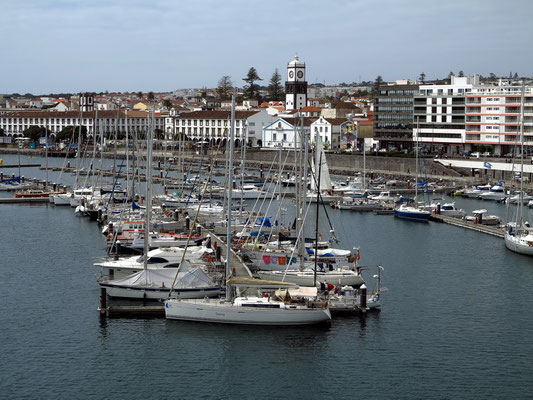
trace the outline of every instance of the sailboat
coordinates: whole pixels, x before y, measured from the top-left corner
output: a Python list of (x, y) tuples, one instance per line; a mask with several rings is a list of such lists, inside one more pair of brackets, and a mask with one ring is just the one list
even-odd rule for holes
[(524, 203), (523, 199), (524, 193), (523, 183), (524, 147), (524, 103), (525, 89), (522, 85), (521, 108), (520, 141), (521, 141), (521, 158), (520, 191), (519, 196), (520, 198), (518, 202), (516, 220), (512, 223), (507, 224), (507, 230), (504, 237), (506, 247), (510, 250), (518, 253), (533, 256), (533, 229), (524, 219), (523, 213)]
[[(399, 207), (394, 210), (396, 217), (407, 219), (423, 221), (428, 221), (431, 214), (431, 212), (425, 209), (418, 207), (415, 202), (417, 198), (419, 185), (418, 181), (419, 159), (419, 154), (418, 139), (419, 133), (417, 133), (417, 140), (415, 146), (416, 161), (415, 182), (415, 196), (413, 204), (407, 203), (403, 203), (399, 205)], [(427, 185), (427, 181), (420, 184), (423, 185)], [(418, 120), (417, 122), (417, 131), (418, 129)]]
[[(316, 136), (315, 161), (311, 160), (311, 164), (312, 174), (319, 175), (315, 172), (321, 169), (320, 180), (318, 183), (315, 179), (311, 179), (311, 190), (307, 193), (306, 200), (308, 201), (315, 202), (319, 201), (328, 204), (336, 199), (340, 196), (332, 191), (332, 184), (328, 166), (325, 153), (323, 148), (321, 139), (319, 133), (317, 132)], [(318, 185), (320, 188), (320, 196), (317, 196)]]
[[(228, 189), (227, 210), (228, 223), (227, 228), (226, 268), (226, 296), (224, 300), (216, 299), (190, 300), (186, 299), (166, 299), (165, 304), (165, 317), (169, 319), (230, 324), (261, 325), (277, 325), (281, 326), (296, 325), (306, 325), (326, 322), (331, 319), (331, 315), (327, 307), (323, 303), (314, 307), (310, 306), (303, 300), (296, 302), (284, 301), (275, 295), (249, 296), (239, 292), (239, 288), (245, 288), (245, 293), (253, 288), (260, 290), (285, 288), (289, 286), (294, 287), (293, 284), (266, 281), (249, 278), (237, 278), (231, 276), (231, 247), (232, 229), (231, 225), (232, 217), (232, 191)], [(235, 123), (235, 97), (233, 94), (232, 101), (231, 122), (229, 146), (229, 165), (233, 165), (233, 155)], [(228, 168), (228, 187), (232, 188), (233, 176), (233, 168)], [(317, 295), (317, 289), (306, 292), (309, 297)], [(240, 295), (234, 296), (234, 289)]]

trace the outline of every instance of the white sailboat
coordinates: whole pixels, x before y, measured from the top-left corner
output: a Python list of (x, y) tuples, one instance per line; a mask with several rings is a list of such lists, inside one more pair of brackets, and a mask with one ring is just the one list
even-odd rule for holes
[(524, 193), (523, 181), (524, 149), (524, 105), (525, 89), (522, 85), (521, 108), (520, 141), (521, 141), (521, 159), (520, 190), (517, 208), (517, 215), (514, 223), (507, 224), (507, 230), (504, 237), (506, 247), (510, 250), (518, 253), (533, 256), (533, 229), (524, 219), (524, 203), (523, 199)]
[[(305, 325), (325, 322), (331, 320), (331, 315), (327, 307), (310, 307), (303, 303), (289, 303), (270, 296), (233, 296), (233, 289), (237, 290), (241, 287), (263, 289), (267, 287), (276, 288), (287, 286), (288, 284), (243, 278), (230, 278), (231, 267), (230, 263), (232, 230), (231, 225), (232, 218), (231, 213), (232, 191), (228, 190), (227, 217), (229, 222), (227, 226), (226, 271), (227, 283), (225, 300), (206, 299), (202, 300), (168, 299), (165, 303), (165, 317), (169, 319), (230, 324), (265, 325)], [(233, 165), (233, 156), (235, 121), (235, 96), (232, 96), (232, 103), (229, 160), (229, 165)], [(228, 187), (232, 187), (233, 177), (233, 168), (228, 169)]]

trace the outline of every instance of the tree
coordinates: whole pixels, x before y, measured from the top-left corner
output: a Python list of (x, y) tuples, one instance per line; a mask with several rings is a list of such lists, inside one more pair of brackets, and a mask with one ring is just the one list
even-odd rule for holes
[(497, 79), (496, 75), (495, 74), (491, 72), (489, 75), (489, 79), (492, 81), (496, 81)]
[(163, 102), (163, 106), (169, 110), (172, 108), (172, 102), (168, 99), (164, 99)]
[(279, 101), (284, 99), (283, 98), (284, 93), (283, 88), (281, 84), (281, 76), (279, 73), (277, 68), (276, 68), (270, 80), (268, 88), (268, 92), (269, 94), (270, 100), (275, 100)]
[(222, 100), (227, 100), (231, 98), (231, 92), (233, 87), (233, 83), (230, 76), (224, 76), (218, 81), (218, 85), (216, 91), (218, 95), (218, 97)]
[(465, 76), (463, 71), (461, 69), (458, 74), (458, 77), (464, 77)]
[(374, 83), (374, 94), (378, 94), (377, 93), (379, 89), (379, 86), (382, 85), (383, 81), (383, 80), (381, 76), (382, 75), (378, 75), (375, 80)]
[(450, 80), (451, 80), (451, 77), (456, 75), (454, 73), (453, 71), (450, 71), (447, 78)]
[(158, 128), (154, 130), (154, 138), (157, 140), (161, 140), (165, 138), (164, 131), (161, 129)]
[(254, 83), (256, 81), (262, 80), (258, 75), (256, 69), (253, 67), (251, 67), (248, 72), (247, 76), (242, 80), (249, 84), (244, 87), (244, 99), (257, 99), (259, 86)]
[(41, 126), (32, 125), (23, 131), (23, 135), (30, 138), (32, 142), (38, 142), (40, 137), (45, 137), (46, 135), (46, 128)]
[(143, 97), (143, 93), (142, 91), (138, 91), (140, 92), (136, 92), (138, 93), (136, 94), (139, 99), (142, 99)]
[(150, 91), (147, 96), (148, 101), (152, 102), (155, 98), (154, 93), (151, 91)]
[(426, 74), (423, 72), (422, 71), (419, 77), (419, 82), (420, 80), (423, 84), (425, 82)]
[(513, 79), (519, 79), (518, 73), (516, 71), (513, 76)]
[[(75, 127), (70, 125), (64, 128), (56, 135), (56, 139), (57, 141), (66, 140), (71, 140), (71, 138), (74, 143), (76, 141), (80, 131), (80, 127), (78, 126)], [(81, 132), (82, 140), (84, 140), (87, 136), (87, 128), (84, 126), (81, 127)]]

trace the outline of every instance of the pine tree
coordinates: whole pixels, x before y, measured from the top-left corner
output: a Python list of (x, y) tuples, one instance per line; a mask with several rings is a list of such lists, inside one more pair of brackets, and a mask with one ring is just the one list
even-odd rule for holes
[(458, 74), (458, 77), (464, 77), (464, 73), (461, 69)]
[(279, 73), (277, 68), (276, 68), (271, 78), (269, 83), (268, 90), (270, 100), (274, 100), (279, 101), (283, 99), (284, 92), (281, 83), (281, 76)]
[(381, 75), (378, 75), (375, 80), (374, 85), (374, 94), (377, 94), (379, 89), (379, 86), (383, 83), (383, 79), (382, 79)]
[(253, 82), (257, 81), (262, 80), (258, 75), (256, 69), (253, 67), (251, 67), (248, 72), (247, 76), (243, 79), (248, 85), (244, 87), (244, 99), (257, 99), (258, 95), (258, 91), (259, 87)]
[(426, 74), (423, 72), (422, 72), (419, 77), (419, 82), (420, 80), (423, 84), (425, 82)]
[(218, 97), (222, 100), (228, 100), (231, 96), (231, 92), (233, 87), (233, 83), (230, 76), (224, 76), (219, 80), (218, 85), (216, 91), (218, 95)]

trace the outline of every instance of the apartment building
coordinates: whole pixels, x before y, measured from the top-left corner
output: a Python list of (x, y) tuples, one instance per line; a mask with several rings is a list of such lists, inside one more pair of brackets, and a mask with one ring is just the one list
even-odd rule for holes
[(406, 80), (400, 80), (395, 83), (380, 86), (377, 95), (374, 100), (374, 138), (380, 141), (380, 148), (393, 149), (404, 149), (411, 150), (413, 143), (413, 110), (414, 94), (419, 92), (419, 83)]
[(475, 87), (479, 87), (479, 75), (472, 77), (458, 77), (452, 76), (450, 84), (420, 85), (418, 92), (414, 92), (413, 133), (413, 141), (418, 142), (421, 147), (430, 152), (439, 152), (452, 155), (461, 153), (466, 150), (465, 108), (466, 96), (471, 93)]
[[(522, 107), (522, 86), (498, 85), (499, 86), (480, 87), (476, 88), (470, 93), (466, 95), (465, 113), (466, 119), (466, 127), (465, 148), (469, 151), (484, 150), (499, 155), (519, 152), (517, 147), (520, 143)], [(523, 102), (524, 106), (524, 146), (533, 147), (533, 87), (529, 86), (524, 88)]]

